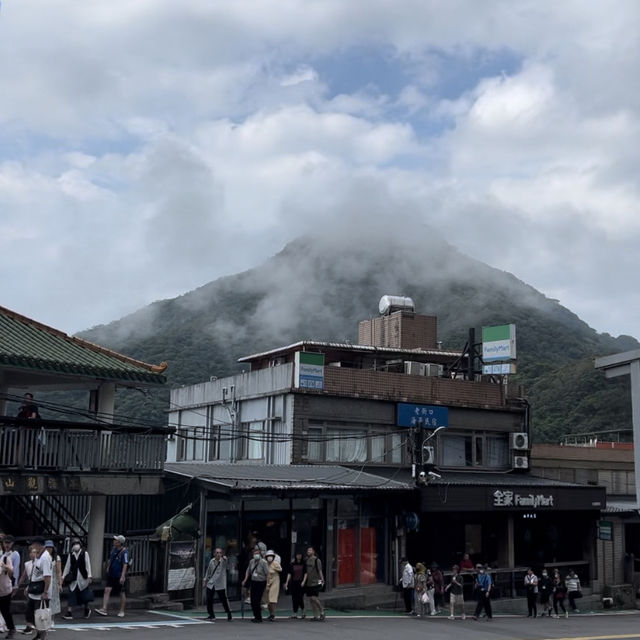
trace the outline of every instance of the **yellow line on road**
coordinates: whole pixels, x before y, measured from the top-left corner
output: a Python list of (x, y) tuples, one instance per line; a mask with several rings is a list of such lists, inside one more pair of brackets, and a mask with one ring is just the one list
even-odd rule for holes
[(640, 633), (634, 633), (632, 634), (625, 634), (613, 635), (611, 634), (595, 636), (574, 636), (562, 638), (550, 638), (544, 640), (619, 640), (635, 638), (640, 638)]

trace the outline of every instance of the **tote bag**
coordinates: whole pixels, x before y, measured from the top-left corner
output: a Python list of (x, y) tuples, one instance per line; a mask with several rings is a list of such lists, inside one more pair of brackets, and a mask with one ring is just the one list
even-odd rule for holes
[(38, 631), (46, 631), (52, 628), (52, 620), (51, 609), (42, 600), (40, 608), (39, 608), (34, 611), (34, 618), (35, 626)]

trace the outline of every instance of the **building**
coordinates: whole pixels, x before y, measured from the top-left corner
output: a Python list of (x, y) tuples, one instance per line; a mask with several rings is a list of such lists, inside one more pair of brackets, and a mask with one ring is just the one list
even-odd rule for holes
[[(603, 488), (532, 477), (528, 472), (530, 444), (527, 403), (520, 389), (503, 376), (484, 376), (477, 372), (480, 361), (474, 350), (444, 350), (437, 339), (437, 319), (416, 314), (406, 299), (382, 299), (382, 316), (360, 323), (358, 345), (312, 341), (303, 341), (241, 358), (245, 373), (172, 390), (169, 423), (176, 428), (176, 437), (168, 446), (167, 477), (176, 483), (190, 480), (206, 490), (207, 511), (201, 521), (208, 538), (205, 558), (214, 544), (242, 557), (242, 544), (254, 531), (276, 545), (285, 558), (303, 543), (318, 546), (328, 567), (327, 584), (333, 590), (393, 583), (401, 555), (449, 567), (466, 552), (503, 570), (504, 595), (515, 592), (516, 572), (533, 563), (575, 564), (588, 582), (595, 569), (593, 534), (604, 497)], [(319, 478), (327, 482), (335, 473), (344, 474), (338, 488), (316, 486)], [(306, 528), (303, 534), (296, 523), (302, 521)]]
[[(67, 334), (0, 306), (0, 492), (0, 521), (4, 530), (20, 536), (46, 533), (56, 537), (78, 536), (89, 541), (87, 547), (93, 559), (103, 558), (103, 552), (108, 499), (133, 495), (158, 495), (164, 492), (163, 469), (168, 431), (165, 427), (125, 424), (113, 418), (116, 387), (146, 388), (165, 384), (165, 365), (147, 364)], [(52, 391), (76, 391), (84, 394), (86, 409), (42, 402), (42, 395)], [(26, 393), (32, 393), (43, 418), (15, 417)], [(102, 563), (94, 560), (94, 578), (100, 578), (102, 571)], [(140, 556), (139, 567), (145, 566)]]

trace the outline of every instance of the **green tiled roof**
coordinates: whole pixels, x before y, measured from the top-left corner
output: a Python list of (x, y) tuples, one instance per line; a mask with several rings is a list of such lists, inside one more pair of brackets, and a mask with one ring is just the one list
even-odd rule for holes
[(79, 338), (73, 337), (0, 306), (0, 366), (9, 366), (64, 375), (87, 376), (119, 382), (141, 382), (155, 384), (163, 384), (167, 380), (162, 374), (167, 367), (166, 363), (159, 365), (151, 365), (128, 357)]

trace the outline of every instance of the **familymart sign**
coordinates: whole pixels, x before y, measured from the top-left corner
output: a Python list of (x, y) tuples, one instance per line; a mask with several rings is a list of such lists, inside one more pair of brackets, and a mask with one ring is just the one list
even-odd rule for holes
[(500, 326), (486, 327), (482, 327), (482, 358), (485, 363), (490, 362), (516, 360), (516, 331), (515, 324), (509, 324)]
[(305, 352), (295, 352), (295, 376), (294, 383), (296, 388), (302, 388), (319, 390), (323, 390), (324, 386), (324, 354)]

